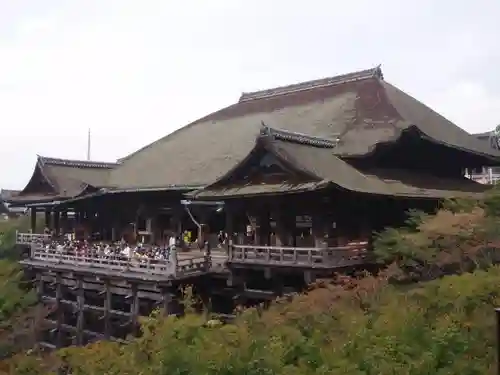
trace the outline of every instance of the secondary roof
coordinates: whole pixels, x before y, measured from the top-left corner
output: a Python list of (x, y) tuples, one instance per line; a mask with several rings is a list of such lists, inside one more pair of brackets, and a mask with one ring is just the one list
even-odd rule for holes
[[(366, 194), (415, 198), (448, 198), (464, 196), (474, 196), (488, 190), (489, 186), (479, 184), (466, 178), (445, 178), (401, 170), (385, 170), (381, 169), (361, 170), (357, 169), (334, 154), (336, 142), (328, 140), (271, 128), (263, 125), (260, 135), (256, 138), (253, 149), (232, 169), (208, 186), (189, 195), (196, 198), (209, 199), (220, 199), (245, 196), (304, 192), (332, 187), (354, 192)], [(249, 177), (252, 166), (260, 163), (268, 154), (273, 156), (280, 167), (290, 172), (288, 177), (274, 183), (264, 182), (260, 183)]]
[(115, 163), (111, 163), (53, 158), (38, 156), (37, 161), (31, 179), (22, 191), (9, 199), (9, 201), (15, 204), (25, 204), (29, 203), (73, 198), (78, 196), (107, 186), (110, 170), (118, 165)]

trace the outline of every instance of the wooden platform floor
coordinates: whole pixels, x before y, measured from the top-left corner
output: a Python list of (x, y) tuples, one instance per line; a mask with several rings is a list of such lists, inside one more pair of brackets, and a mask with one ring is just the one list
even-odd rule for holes
[[(217, 249), (211, 252), (212, 265), (210, 269), (202, 271), (200, 270), (195, 270), (177, 275), (167, 274), (150, 274), (146, 272), (124, 271), (114, 270), (103, 267), (96, 267), (90, 266), (86, 267), (80, 264), (76, 265), (68, 263), (59, 263), (36, 259), (27, 259), (20, 261), (21, 265), (32, 268), (68, 272), (72, 272), (80, 274), (85, 274), (105, 277), (118, 278), (150, 282), (166, 282), (174, 280), (181, 280), (199, 276), (212, 272), (225, 272), (227, 256), (226, 251)], [(190, 251), (188, 252), (178, 252), (178, 258), (179, 262), (186, 261), (202, 257), (203, 251)]]

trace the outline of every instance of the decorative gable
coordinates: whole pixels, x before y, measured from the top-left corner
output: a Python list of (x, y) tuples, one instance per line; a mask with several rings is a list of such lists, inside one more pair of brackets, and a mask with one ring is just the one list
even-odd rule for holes
[(19, 194), (21, 196), (34, 194), (38, 195), (49, 194), (56, 194), (54, 186), (50, 183), (45, 175), (42, 170), (40, 165), (37, 163), (34, 171), (28, 183), (25, 187)]

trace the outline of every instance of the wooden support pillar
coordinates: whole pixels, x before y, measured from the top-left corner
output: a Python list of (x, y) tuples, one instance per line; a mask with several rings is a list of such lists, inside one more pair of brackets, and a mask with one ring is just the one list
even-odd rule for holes
[(150, 244), (156, 243), (155, 242), (156, 240), (155, 235), (155, 231), (156, 221), (154, 217), (149, 217), (146, 221), (146, 231), (150, 232), (149, 233), (149, 238), (148, 240)]
[(297, 231), (296, 224), (296, 216), (294, 211), (287, 211), (286, 214), (287, 231), (288, 235), (288, 242), (289, 246), (291, 246), (295, 247), (296, 245), (296, 229)]
[(304, 281), (306, 285), (308, 285), (312, 283), (316, 280), (316, 274), (311, 270), (306, 270), (308, 271), (304, 271)]
[(272, 216), (276, 223), (275, 231), (276, 239), (276, 246), (294, 246), (293, 241), (293, 237), (295, 222), (293, 215), (287, 215), (286, 209), (283, 205), (274, 210)]
[(133, 336), (137, 336), (138, 332), (139, 303), (138, 290), (137, 284), (132, 284), (131, 286), (132, 294), (130, 310), (131, 316), (131, 333)]
[(176, 296), (169, 288), (165, 288), (162, 293), (162, 305), (163, 315), (166, 316), (173, 315), (176, 313), (175, 308), (175, 300)]
[(225, 230), (227, 234), (228, 238), (233, 238), (234, 232), (234, 227), (235, 213), (234, 209), (231, 205), (227, 204), (226, 204), (224, 208), (225, 216)]
[(30, 210), (30, 224), (31, 233), (36, 233), (36, 227), (37, 215), (37, 211), (36, 207), (31, 207)]
[(49, 208), (45, 209), (45, 228), (48, 228), (50, 231), (52, 228), (51, 211), (52, 210), (48, 209)]
[(258, 244), (260, 241), (259, 232), (259, 224), (258, 220), (256, 216), (250, 213), (246, 213), (249, 221), (247, 224), (246, 229), (246, 234), (244, 238), (242, 243), (246, 243), (254, 245)]
[(197, 238), (198, 246), (202, 249), (206, 241), (208, 241), (209, 232), (208, 221), (209, 216), (207, 212), (203, 210), (200, 214), (199, 217), (199, 224)]
[(77, 283), (77, 322), (76, 341), (77, 345), (84, 345), (84, 317), (85, 319), (84, 312), (85, 302), (83, 280), (82, 278), (78, 278)]
[(170, 217), (169, 221), (168, 230), (172, 232), (177, 236), (179, 234), (178, 231), (178, 226), (179, 218), (178, 209), (174, 209), (172, 212), (172, 214)]
[(44, 281), (42, 277), (42, 273), (38, 272), (36, 275), (36, 284), (37, 304), (35, 313), (34, 324), (34, 338), (36, 343), (43, 341), (41, 335), (41, 328), (43, 325), (45, 307), (43, 303), (44, 285)]
[(337, 219), (335, 214), (331, 212), (325, 216), (324, 231), (325, 229), (325, 241), (327, 245), (327, 247), (333, 247), (337, 246), (337, 239), (338, 235), (337, 224)]
[(326, 229), (325, 222), (326, 218), (322, 215), (316, 212), (312, 217), (312, 234), (314, 243), (314, 247), (318, 248), (327, 247), (327, 244), (325, 240)]
[(226, 250), (229, 255), (229, 250), (232, 245), (234, 241), (234, 216), (233, 207), (228, 204), (226, 204), (224, 208), (225, 218), (225, 222), (226, 246)]
[(86, 226), (88, 229), (88, 233), (86, 234), (91, 240), (92, 238), (94, 233), (98, 230), (99, 230), (98, 225), (98, 217), (96, 217), (96, 212), (95, 208), (91, 207), (86, 210), (85, 215)]
[(275, 273), (273, 279), (272, 278), (272, 283), (273, 291), (275, 292), (276, 296), (282, 296), (284, 291), (284, 287), (285, 285), (283, 275), (279, 273)]
[(61, 234), (65, 234), (68, 233), (69, 230), (68, 213), (67, 209), (64, 209), (61, 213), (60, 221), (62, 222), (60, 224)]
[(210, 318), (212, 311), (212, 298), (207, 288), (201, 294), (201, 299), (203, 307), (203, 314), (205, 319), (207, 320)]
[(105, 339), (109, 339), (112, 335), (111, 328), (111, 321), (112, 299), (112, 295), (110, 287), (110, 283), (109, 280), (105, 280), (104, 285), (105, 285), (105, 289), (104, 312), (104, 335)]
[(257, 220), (258, 229), (257, 232), (258, 241), (256, 241), (256, 245), (268, 245), (269, 243), (271, 229), (270, 224), (270, 215), (269, 211), (264, 208), (265, 211), (262, 212), (258, 215)]
[(179, 239), (181, 249), (184, 245), (183, 237), (182, 232), (182, 213), (181, 208), (174, 208), (170, 220), (170, 226), (169, 230), (173, 232), (175, 236)]
[(77, 208), (74, 212), (74, 229), (73, 231), (75, 240), (76, 239), (81, 239), (84, 235), (84, 228), (83, 221), (84, 223), (83, 213), (81, 209)]
[(176, 223), (175, 232), (177, 236), (181, 238), (181, 242), (182, 240), (183, 227), (182, 222), (182, 217), (180, 214), (176, 219)]
[(61, 348), (63, 345), (63, 333), (62, 326), (64, 323), (64, 313), (63, 306), (61, 302), (63, 298), (62, 281), (61, 273), (57, 273), (55, 279), (56, 295), (55, 300), (56, 298), (56, 318), (56, 348)]
[(60, 211), (58, 210), (54, 210), (53, 213), (53, 228), (55, 235), (55, 236), (59, 236), (61, 234), (60, 221)]

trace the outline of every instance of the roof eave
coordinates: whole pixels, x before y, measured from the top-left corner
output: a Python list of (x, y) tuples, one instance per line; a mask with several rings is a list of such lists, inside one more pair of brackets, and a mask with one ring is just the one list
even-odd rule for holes
[(425, 132), (420, 131), (420, 137), (429, 141), (448, 147), (461, 151), (469, 153), (483, 158), (491, 162), (491, 164), (485, 164), (482, 166), (491, 166), (500, 165), (500, 154), (497, 156), (490, 154), (484, 153), (474, 150), (461, 147), (454, 145), (449, 144), (440, 140), (433, 138), (424, 133)]
[(500, 165), (500, 152), (498, 156), (490, 154), (482, 153), (472, 149), (468, 149), (444, 142), (444, 141), (434, 138), (425, 133), (415, 124), (410, 124), (398, 132), (391, 138), (375, 144), (369, 148), (369, 150), (363, 153), (354, 153), (342, 152), (342, 148), (340, 146), (340, 152), (334, 150), (335, 155), (342, 158), (361, 158), (368, 157), (376, 153), (379, 148), (396, 143), (398, 142), (403, 135), (413, 132), (423, 139), (425, 139), (430, 142), (468, 153), (480, 157), (482, 157), (491, 162), (491, 164), (485, 164), (484, 166)]
[[(288, 191), (283, 191), (275, 192), (277, 191), (268, 192), (250, 193), (235, 194), (229, 195), (219, 194), (209, 195), (210, 193), (204, 196), (204, 191), (200, 192), (199, 195), (193, 195), (189, 194), (185, 196), (202, 201), (219, 201), (227, 199), (240, 199), (260, 197), (277, 196), (299, 194), (307, 192), (311, 192), (320, 190), (326, 188), (326, 186), (319, 186), (319, 185), (314, 188), (307, 188)], [(215, 190), (211, 191), (214, 192)]]

